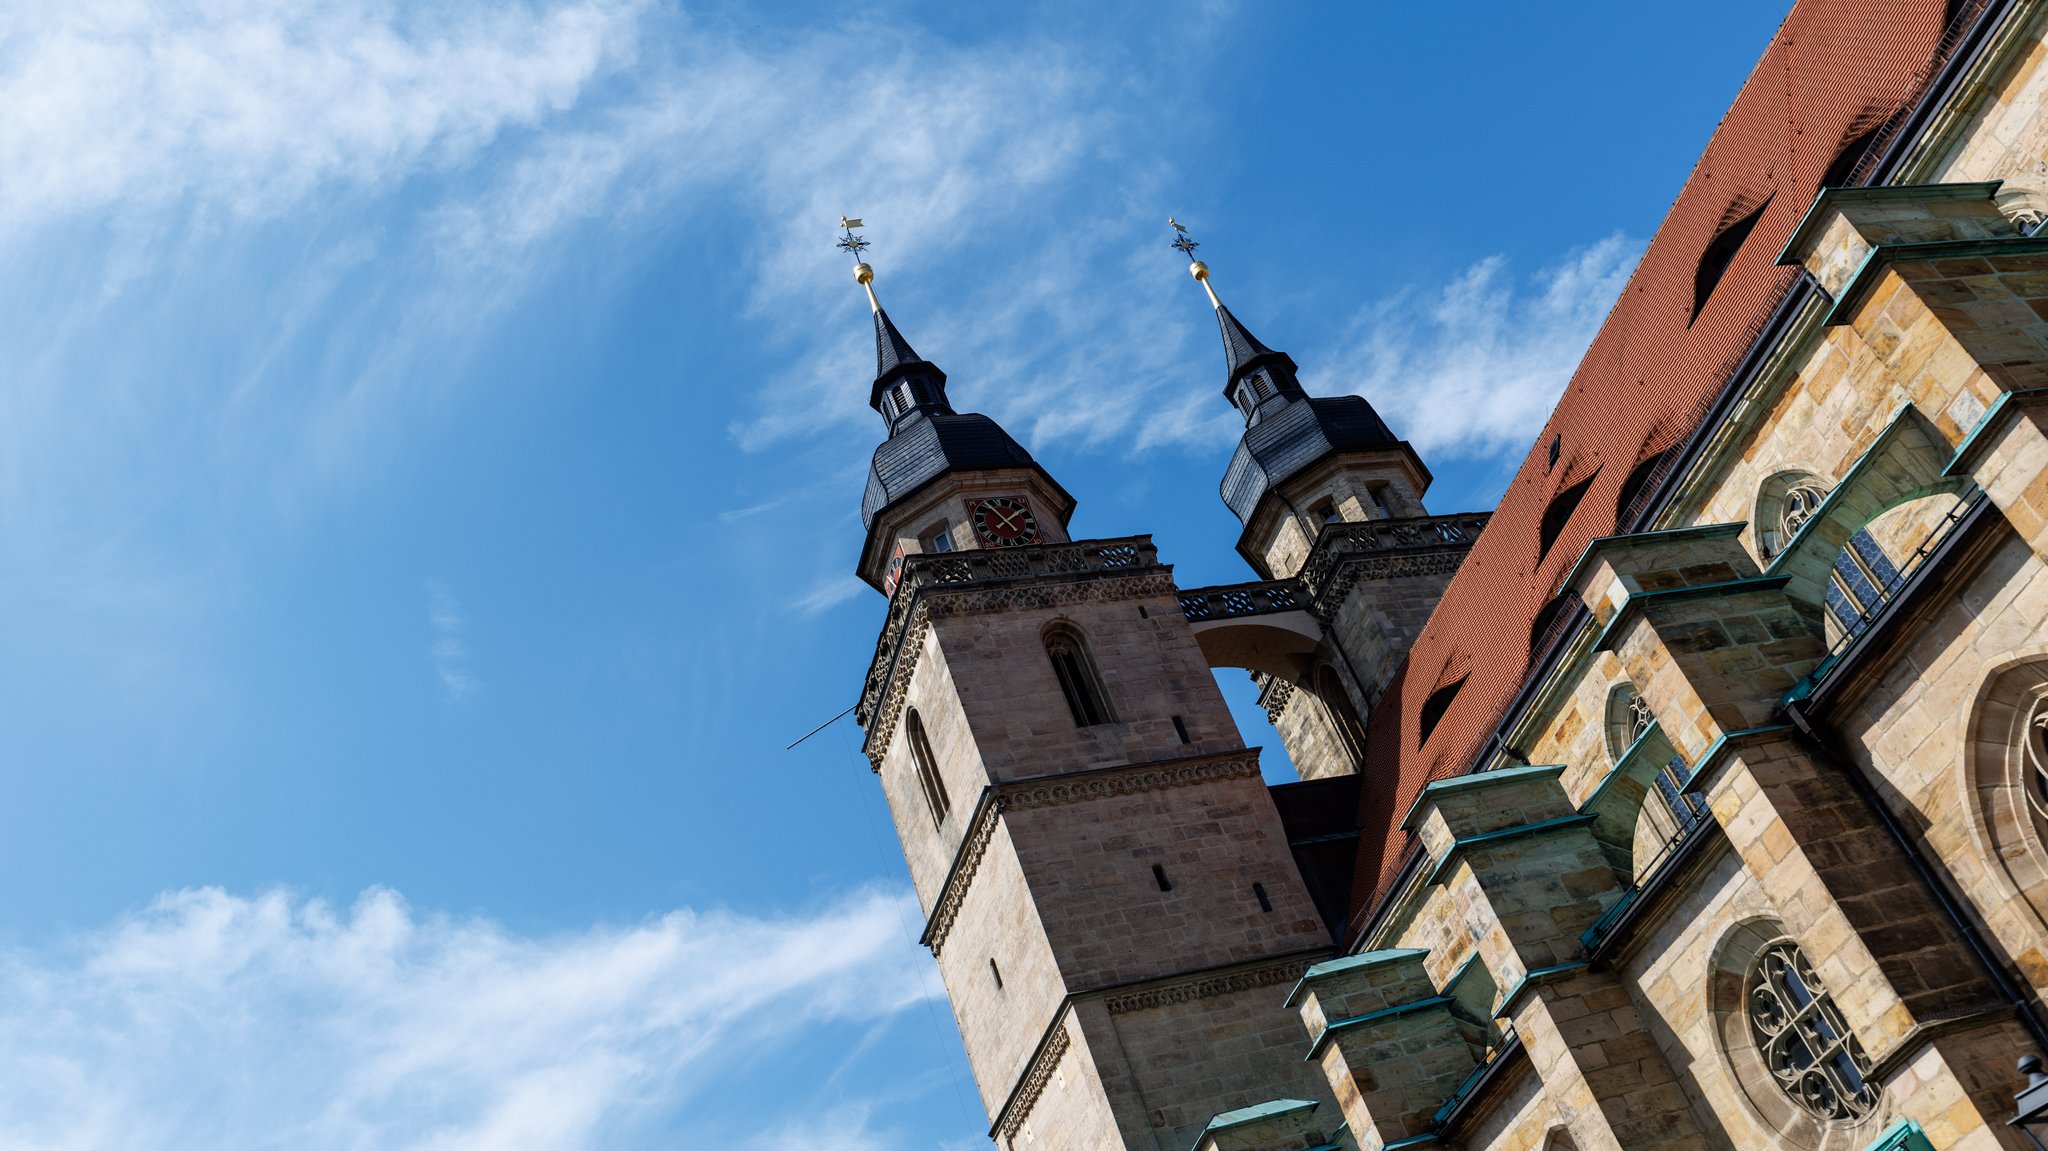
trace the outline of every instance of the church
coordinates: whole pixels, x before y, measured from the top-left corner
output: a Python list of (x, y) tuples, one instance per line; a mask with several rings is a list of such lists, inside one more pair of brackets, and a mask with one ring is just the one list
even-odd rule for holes
[[(2036, 0), (1798, 0), (1711, 139), (1496, 509), (1432, 508), (1428, 463), (1359, 395), (1308, 395), (1275, 324), (1250, 300), (1231, 310), (1184, 231), (1176, 241), (1221, 332), (1220, 394), (1244, 428), (1219, 480), (1248, 578), (1227, 586), (1183, 588), (1149, 538), (1070, 539), (1076, 497), (991, 418), (953, 409), (943, 369), (917, 352), (856, 267), (872, 306), (878, 358), (869, 401), (887, 424), (862, 495), (860, 574), (889, 604), (855, 713), (897, 831), (994, 1141), (1004, 1151), (1379, 1151), (1383, 1148), (1911, 1151), (2039, 1147), (2048, 1130), (2048, 670), (2048, 44), (2048, 5)], [(1216, 668), (1248, 671), (1301, 780), (1269, 786), (1215, 686)]]

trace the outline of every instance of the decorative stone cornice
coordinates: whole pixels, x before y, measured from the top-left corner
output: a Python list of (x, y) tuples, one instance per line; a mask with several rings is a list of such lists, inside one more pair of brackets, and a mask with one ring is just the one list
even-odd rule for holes
[(1001, 799), (991, 791), (985, 790), (976, 814), (958, 851), (920, 941), (928, 947), (936, 959), (958, 915), (968, 889), (984, 858), (1000, 816)]
[(1174, 982), (1139, 990), (1108, 995), (1103, 1000), (1106, 1010), (1113, 1015), (1145, 1010), (1298, 981), (1315, 961), (1312, 957), (1296, 957), (1272, 964)]
[(1125, 765), (1008, 782), (986, 788), (941, 889), (920, 941), (938, 956), (955, 922), (1003, 812), (1035, 809), (1260, 775), (1258, 749), (1240, 749), (1226, 753)]
[(897, 585), (856, 709), (856, 719), (867, 732), (863, 747), (873, 769), (878, 772), (904, 707), (908, 684), (915, 670), (932, 618), (1153, 597), (1176, 594), (1170, 567), (1158, 563), (1148, 535), (1038, 547), (908, 556)]
[(1297, 577), (1309, 593), (1309, 610), (1318, 621), (1326, 622), (1335, 615), (1352, 587), (1360, 581), (1454, 573), (1490, 519), (1489, 513), (1464, 513), (1452, 515), (1338, 523), (1325, 527)]
[(1005, 783), (998, 787), (998, 805), (1005, 811), (1041, 808), (1260, 775), (1258, 749), (1240, 749), (1222, 754), (1120, 766)]
[(1028, 1119), (1031, 1111), (1049, 1083), (1059, 1064), (1071, 1047), (1071, 1039), (1065, 1024), (1065, 1013), (1062, 1012), (1050, 1037), (1035, 1055), (1032, 1065), (998, 1121), (997, 1127), (1005, 1141), (1012, 1140)]

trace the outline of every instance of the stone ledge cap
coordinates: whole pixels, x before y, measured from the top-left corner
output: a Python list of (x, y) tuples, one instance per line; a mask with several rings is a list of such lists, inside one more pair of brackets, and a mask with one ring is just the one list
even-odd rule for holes
[(1554, 777), (1561, 777), (1568, 765), (1555, 764), (1551, 765), (1528, 765), (1483, 772), (1475, 772), (1433, 781), (1426, 786), (1411, 805), (1399, 826), (1401, 830), (1412, 830), (1426, 805), (1445, 793), (1481, 789), (1540, 777), (1546, 773)]
[(1621, 631), (1651, 603), (1669, 603), (1753, 591), (1781, 589), (1790, 584), (1792, 577), (1765, 575), (1715, 583), (1644, 592), (1631, 593), (1596, 638), (1591, 650), (1598, 652), (1611, 650), (1619, 640)]
[(1980, 182), (1866, 187), (1825, 187), (1820, 190), (1774, 262), (1781, 267), (1804, 263), (1806, 249), (1824, 230), (1829, 212), (1848, 206), (1992, 200), (2003, 181)]
[(1316, 1039), (1304, 1061), (1315, 1061), (1336, 1033), (1434, 1008), (1446, 1008), (1455, 1001), (1452, 997), (1438, 995), (1330, 1023)]
[(1297, 1007), (1300, 996), (1312, 984), (1338, 974), (1365, 969), (1405, 959), (1427, 956), (1427, 949), (1381, 949), (1333, 959), (1312, 965), (1295, 984), (1282, 1006)]
[(1455, 840), (1445, 854), (1424, 880), (1425, 886), (1433, 886), (1441, 882), (1445, 874), (1461, 856), (1474, 847), (1557, 831), (1591, 823), (1597, 818), (1593, 813), (1580, 812), (1531, 823), (1498, 829)]
[(2002, 391), (1954, 450), (1950, 462), (1944, 467), (1943, 476), (1952, 478), (1967, 475), (1974, 467), (1976, 455), (1993, 440), (1996, 429), (2010, 413), (2048, 404), (2048, 386), (2008, 391)]
[(2048, 235), (2023, 236), (2018, 234), (2004, 237), (1877, 245), (1870, 249), (1846, 283), (1822, 321), (1823, 327), (1836, 327), (1850, 322), (1853, 313), (1860, 309), (1863, 298), (1880, 279), (1885, 269), (1895, 263), (1976, 258), (1992, 258), (2048, 254)]
[(1638, 533), (1597, 537), (1589, 542), (1579, 558), (1559, 584), (1561, 591), (1573, 591), (1581, 577), (1591, 572), (1597, 563), (1597, 556), (1634, 547), (1698, 539), (1733, 538), (1747, 527), (1747, 521), (1685, 526)]

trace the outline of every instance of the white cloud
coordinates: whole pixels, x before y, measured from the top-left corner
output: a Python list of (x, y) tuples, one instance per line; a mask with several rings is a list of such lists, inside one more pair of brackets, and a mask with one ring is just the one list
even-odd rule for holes
[(442, 585), (431, 583), (427, 587), (429, 599), (428, 621), (433, 637), (429, 650), (430, 659), (445, 698), (456, 703), (469, 698), (480, 690), (482, 684), (469, 669), (467, 647), (463, 637), (466, 622), (459, 603)]
[(867, 589), (867, 585), (854, 576), (826, 577), (795, 604), (795, 610), (802, 616), (813, 617), (853, 598)]
[(257, 216), (284, 210), (317, 186), (338, 184), (373, 189), (416, 170), (466, 164), (508, 129), (535, 124), (573, 104), (592, 79), (629, 60), (640, 0), (563, 0), (538, 6), (403, 5), (345, 0), (224, 0), (198, 5), (159, 5), (120, 0), (66, 0), (10, 5), (0, 22), (0, 126), (0, 225), (14, 230), (55, 217), (150, 211), (189, 197), (210, 208)]
[(1524, 285), (1511, 278), (1505, 258), (1497, 256), (1478, 262), (1437, 292), (1406, 294), (1367, 306), (1355, 317), (1350, 345), (1337, 351), (1326, 368), (1311, 371), (1312, 387), (1363, 394), (1402, 436), (1408, 437), (1425, 456), (1470, 457), (1509, 452), (1517, 464), (1534, 428), (1542, 425), (1619, 294), (1642, 251), (1642, 243), (1617, 234), (1571, 253)]
[[(200, 1147), (473, 1151), (674, 1146), (674, 1138), (645, 1135), (653, 1124), (690, 1126), (690, 1100), (755, 1060), (772, 1090), (803, 1091), (780, 1083), (776, 1047), (829, 1023), (880, 1023), (924, 998), (902, 937), (905, 898), (868, 892), (808, 917), (769, 919), (680, 911), (639, 925), (536, 938), (517, 935), (494, 923), (418, 914), (390, 890), (369, 890), (348, 910), (275, 892), (250, 899), (207, 888), (165, 895), (146, 911), (79, 938), (61, 953), (0, 953), (0, 1145), (25, 1151), (138, 1151)], [(811, 1146), (894, 1147), (867, 1129), (867, 1108), (855, 1103), (839, 1140)]]

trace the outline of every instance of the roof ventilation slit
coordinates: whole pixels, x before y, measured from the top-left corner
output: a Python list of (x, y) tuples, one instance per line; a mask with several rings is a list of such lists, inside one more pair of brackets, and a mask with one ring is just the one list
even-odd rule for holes
[(1544, 510), (1539, 527), (1539, 549), (1535, 563), (1542, 564), (1573, 514), (1582, 501), (1601, 470), (1596, 467), (1593, 473), (1557, 492)]
[(1469, 677), (1469, 672), (1433, 691), (1423, 703), (1419, 716), (1418, 747), (1426, 744)]
[(1769, 197), (1764, 202), (1744, 216), (1723, 228), (1707, 245), (1702, 253), (1695, 275), (1694, 301), (1688, 327), (1697, 319), (1712, 293), (1731, 265), (1735, 257), (1769, 205)]

